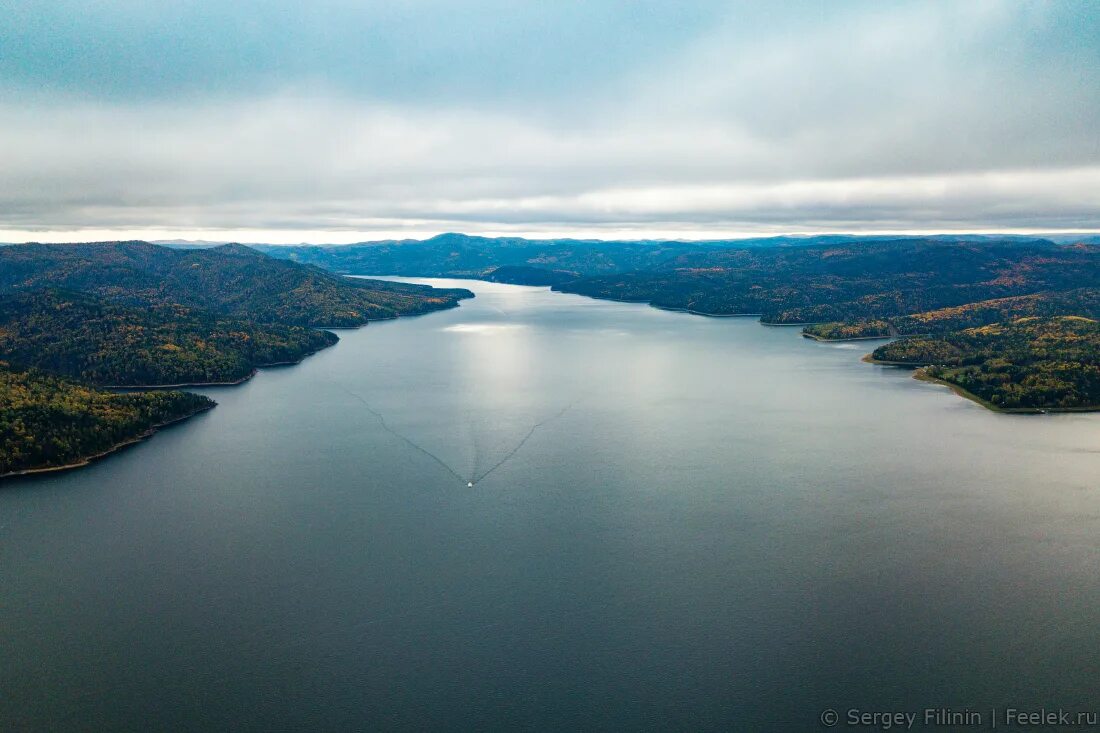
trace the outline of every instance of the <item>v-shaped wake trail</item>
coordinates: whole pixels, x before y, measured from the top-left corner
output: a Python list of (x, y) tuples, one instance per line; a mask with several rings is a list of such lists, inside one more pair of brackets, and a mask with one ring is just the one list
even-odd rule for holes
[(467, 480), (457, 472), (448, 464), (436, 455), (411, 439), (389, 426), (384, 416), (370, 405), (362, 396), (338, 384), (339, 388), (347, 394), (360, 402), (377, 420), (382, 428), (395, 437), (401, 440), (414, 449), (418, 451), (432, 460), (461, 482)]
[(513, 458), (539, 429), (563, 416), (575, 405), (575, 400), (555, 414), (533, 425), (519, 442), (497, 462), (480, 474), (476, 473), (477, 466), (480, 462), (480, 452), (476, 435), (473, 439), (475, 443), (475, 453), (474, 474), (467, 480), (437, 455), (390, 426), (382, 413), (375, 409), (365, 398), (341, 385), (335, 384), (339, 389), (358, 401), (373, 415), (384, 430), (417, 451), (429, 458), (461, 482), (465, 483), (469, 486), (482, 481)]
[(477, 483), (483, 480), (492, 473), (506, 463), (518, 453), (538, 429), (560, 418), (576, 404), (572, 402), (553, 416), (533, 425), (526, 435), (518, 442), (516, 446), (499, 461), (483, 473), (473, 478), (471, 483)]

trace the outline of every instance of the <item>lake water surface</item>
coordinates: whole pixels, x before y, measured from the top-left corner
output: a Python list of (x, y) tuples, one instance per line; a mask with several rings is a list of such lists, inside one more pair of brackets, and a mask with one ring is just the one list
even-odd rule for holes
[(264, 370), (244, 386), (204, 390), (220, 407), (83, 470), (0, 485), (0, 728), (132, 730), (537, 729), (815, 730), (822, 709), (884, 711), (945, 707), (983, 711), (1004, 707), (1100, 708), (1100, 415), (1001, 416), (896, 370), (859, 363), (874, 344), (826, 345), (744, 318), (706, 318), (516, 286), (432, 280), (477, 292), (458, 309), (340, 332), (342, 342), (296, 366)]

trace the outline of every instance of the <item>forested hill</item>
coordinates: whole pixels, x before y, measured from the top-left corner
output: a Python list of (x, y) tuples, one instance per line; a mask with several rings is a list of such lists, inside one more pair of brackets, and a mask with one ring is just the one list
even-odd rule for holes
[(938, 338), (908, 338), (879, 347), (872, 355), (876, 361), (926, 367), (921, 374), (957, 387), (998, 409), (1100, 409), (1100, 321), (1075, 316), (1031, 317), (948, 333)]
[(1100, 320), (1100, 286), (1059, 291), (1046, 291), (1033, 294), (986, 300), (911, 314), (876, 319), (821, 323), (805, 326), (803, 331), (807, 336), (825, 340), (943, 334), (959, 330), (1015, 320), (1022, 317), (1072, 315)]
[(181, 305), (262, 323), (341, 327), (361, 325), (371, 320), (425, 312), (453, 306), (463, 297), (473, 297), (469, 291), (433, 289), (425, 286), (343, 278), (320, 268), (277, 259), (241, 245), (227, 245), (206, 249), (173, 249), (142, 242), (116, 242), (112, 243), (55, 245), (27, 244), (0, 248), (0, 292), (50, 287), (91, 293), (126, 305)]
[(0, 474), (80, 463), (119, 444), (138, 439), (160, 423), (179, 419), (214, 405), (208, 398), (182, 393), (110, 394), (88, 385), (163, 385), (240, 381), (262, 365), (296, 361), (339, 340), (335, 335), (313, 326), (360, 326), (371, 320), (426, 312), (456, 305), (470, 291), (434, 289), (426, 286), (344, 278), (316, 267), (279, 260), (238, 244), (182, 251), (139, 241), (96, 244), (53, 245), (31, 244), (0, 247), (0, 359), (5, 364), (0, 380)]
[(337, 337), (329, 332), (301, 326), (263, 325), (204, 313), (178, 305), (164, 305), (141, 308), (129, 307), (87, 294), (49, 289), (18, 292), (0, 297), (0, 358), (18, 369), (35, 368), (98, 385), (152, 385), (235, 382), (246, 378), (258, 367), (301, 360), (305, 356), (337, 342)]
[(1048, 242), (1020, 241), (951, 242), (938, 240), (904, 240), (772, 249), (730, 249), (680, 255), (650, 270), (579, 279), (554, 287), (563, 291), (598, 297), (651, 303), (658, 306), (715, 314), (760, 313), (768, 323), (806, 323), (879, 318), (902, 315), (997, 298), (1094, 286), (1100, 283), (1100, 249), (1093, 246), (1059, 246)]

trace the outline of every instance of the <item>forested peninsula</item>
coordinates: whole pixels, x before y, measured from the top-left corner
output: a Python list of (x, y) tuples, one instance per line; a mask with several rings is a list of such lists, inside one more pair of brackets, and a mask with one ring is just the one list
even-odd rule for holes
[(338, 337), (329, 331), (277, 324), (259, 324), (249, 321), (221, 317), (179, 305), (159, 305), (142, 308), (125, 306), (88, 294), (54, 289), (45, 289), (0, 296), (0, 355), (14, 367), (39, 369), (97, 385), (130, 386), (225, 384), (242, 381), (252, 375), (258, 367), (295, 362), (338, 341)]
[(948, 332), (937, 338), (919, 337), (902, 339), (877, 348), (869, 357), (873, 362), (921, 368), (917, 376), (947, 384), (991, 408), (1009, 411), (1074, 410), (1098, 410), (1100, 404), (1100, 321), (1078, 316), (1025, 317), (1006, 322)]
[(135, 393), (117, 393), (101, 390), (35, 371), (14, 371), (0, 361), (0, 477), (77, 467), (150, 435), (159, 427), (181, 420), (213, 407), (215, 403), (205, 396), (179, 391), (155, 391)]

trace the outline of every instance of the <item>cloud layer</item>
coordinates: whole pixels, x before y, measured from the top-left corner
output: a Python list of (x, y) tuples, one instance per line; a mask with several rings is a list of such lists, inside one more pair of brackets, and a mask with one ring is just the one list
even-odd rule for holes
[(80, 14), (71, 3), (22, 2), (0, 29), (0, 238), (87, 238), (124, 233), (283, 241), (339, 241), (446, 230), (620, 236), (710, 236), (785, 231), (1100, 230), (1100, 8), (1088, 2), (853, 3), (737, 4), (604, 3), (560, 4), (413, 2), (372, 9), (351, 3), (178, 3), (151, 13), (146, 4), (117, 0)]

